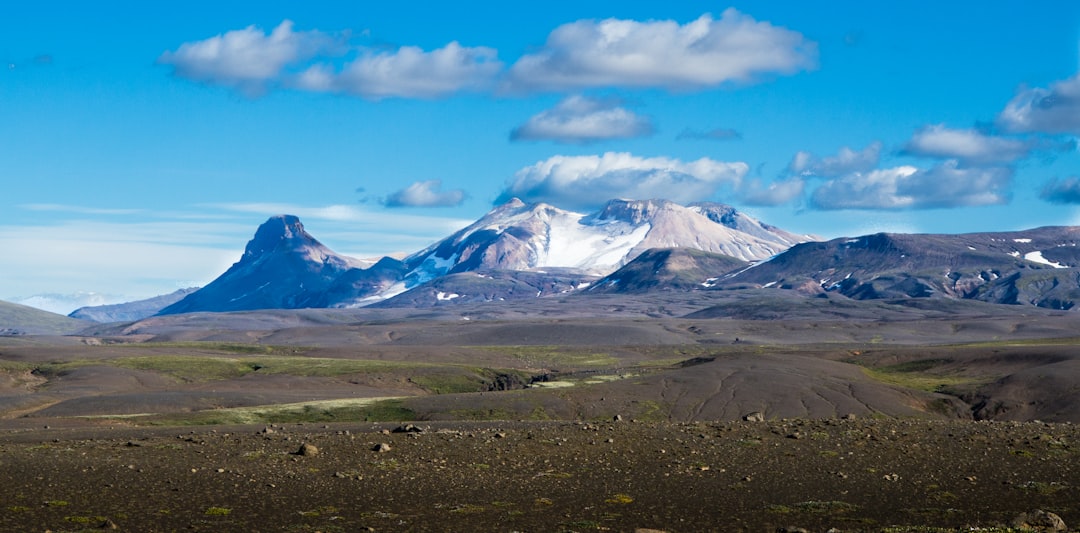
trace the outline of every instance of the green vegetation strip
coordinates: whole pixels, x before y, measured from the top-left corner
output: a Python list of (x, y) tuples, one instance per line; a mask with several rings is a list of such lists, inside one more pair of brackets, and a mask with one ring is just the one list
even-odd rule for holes
[[(951, 387), (976, 383), (983, 381), (977, 378), (936, 374), (927, 372), (951, 361), (944, 359), (924, 359), (886, 366), (874, 368), (863, 366), (861, 368), (865, 375), (876, 381), (897, 386), (930, 392), (936, 392)], [(859, 360), (848, 360), (852, 363), (862, 365)]]

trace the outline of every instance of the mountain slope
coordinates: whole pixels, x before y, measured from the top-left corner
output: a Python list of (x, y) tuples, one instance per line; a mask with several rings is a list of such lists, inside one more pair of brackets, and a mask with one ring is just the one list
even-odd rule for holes
[(197, 288), (187, 288), (178, 290), (172, 293), (158, 296), (147, 299), (117, 304), (81, 307), (68, 315), (69, 317), (101, 323), (136, 321), (156, 314), (164, 308), (177, 302), (199, 289)]
[(645, 292), (653, 290), (690, 290), (710, 287), (722, 275), (746, 268), (750, 263), (729, 256), (688, 248), (658, 248), (646, 251), (618, 270), (600, 280), (586, 290), (586, 292), (629, 293)]
[(559, 269), (550, 269), (543, 271), (521, 271), (501, 270), (478, 272), (463, 272), (442, 276), (372, 306), (377, 308), (410, 307), (416, 308), (474, 303), (532, 299), (565, 294), (587, 286), (596, 280), (595, 276)]
[(596, 275), (607, 275), (651, 248), (691, 248), (728, 255), (747, 261), (762, 260), (783, 251), (795, 243), (811, 240), (810, 236), (798, 237), (786, 232), (777, 231), (729, 208), (715, 204), (702, 204), (696, 207), (686, 207), (664, 200), (631, 201), (627, 200), (612, 200), (599, 212), (589, 215), (567, 211), (541, 203), (528, 205), (515, 199), (494, 209), (475, 223), (424, 250), (409, 257), (405, 261), (411, 270), (407, 279), (411, 287), (445, 274), (483, 270), (524, 270), (553, 267), (569, 268)]
[(4, 301), (0, 301), (0, 336), (23, 335), (59, 335), (72, 334), (92, 324), (86, 321), (68, 317), (31, 307)]
[(1071, 308), (1080, 298), (1080, 227), (1048, 227), (1015, 232), (961, 234), (957, 235), (911, 234), (880, 234), (800, 244), (770, 260), (725, 278), (721, 284), (754, 284), (765, 287), (792, 288), (812, 292), (835, 292), (856, 299), (943, 297), (976, 299), (995, 303), (1025, 304), (1062, 309)]
[(259, 227), (240, 260), (208, 285), (160, 311), (161, 315), (203, 311), (215, 312), (278, 308), (289, 309), (312, 307), (317, 303), (324, 303), (324, 294), (344, 273), (359, 265), (354, 260), (335, 254), (306, 232), (298, 218), (291, 215), (278, 215), (271, 218)]

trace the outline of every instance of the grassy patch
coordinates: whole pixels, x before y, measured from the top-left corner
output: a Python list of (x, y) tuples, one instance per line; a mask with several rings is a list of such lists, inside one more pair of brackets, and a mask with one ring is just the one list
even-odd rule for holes
[(521, 417), (518, 413), (504, 409), (488, 409), (479, 408), (475, 409), (458, 409), (450, 410), (449, 413), (454, 420), (490, 421), (505, 420), (513, 420)]
[(895, 371), (885, 370), (889, 367), (875, 369), (862, 366), (861, 370), (870, 378), (879, 382), (911, 389), (933, 392), (951, 387), (976, 383), (981, 380), (969, 377), (936, 375), (915, 371)]
[(227, 508), (219, 507), (209, 507), (204, 514), (210, 516), (226, 516), (231, 513), (231, 509)]
[(635, 500), (630, 496), (623, 493), (619, 493), (613, 495), (605, 500), (605, 503), (614, 504), (630, 504)]
[(291, 423), (304, 422), (332, 422), (355, 421), (390, 422), (416, 420), (415, 412), (405, 407), (399, 398), (363, 398), (361, 399), (346, 399), (263, 406), (216, 409), (181, 415), (149, 416), (136, 422), (145, 425), (172, 425), (176, 426), (199, 425)]
[(766, 511), (771, 513), (780, 514), (802, 513), (832, 515), (847, 513), (856, 510), (858, 506), (846, 502), (838, 501), (807, 501), (789, 505), (781, 505), (775, 504), (766, 506)]

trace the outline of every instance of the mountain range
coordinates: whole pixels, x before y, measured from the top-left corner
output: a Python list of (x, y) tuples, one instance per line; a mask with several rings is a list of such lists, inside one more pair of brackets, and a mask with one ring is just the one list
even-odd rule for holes
[(684, 206), (663, 200), (635, 201), (614, 199), (593, 215), (573, 212), (542, 203), (530, 204), (514, 199), (493, 209), (473, 224), (401, 260), (385, 257), (371, 265), (334, 253), (305, 231), (298, 217), (278, 214), (260, 226), (238, 262), (210, 284), (159, 310), (162, 315), (204, 311), (217, 312), (275, 308), (290, 309), (315, 307), (416, 306), (526, 298), (577, 291), (633, 261), (647, 251), (661, 247), (698, 250), (725, 256), (738, 265), (770, 258), (795, 244), (812, 240), (814, 236), (794, 234), (762, 223), (725, 205), (704, 203)]
[[(367, 263), (337, 254), (307, 233), (297, 216), (277, 215), (260, 226), (237, 263), (200, 290), (158, 301), (158, 315), (267, 309), (382, 307), (423, 307), (534, 298), (557, 295), (628, 294), (662, 291), (756, 289), (788, 290), (809, 297), (832, 295), (857, 300), (890, 300), (947, 298), (1068, 310), (1080, 302), (1080, 227), (1050, 227), (1014, 232), (953, 235), (885, 233), (824, 241), (771, 226), (722, 204), (701, 203), (684, 206), (665, 200), (612, 200), (594, 214), (575, 213), (542, 203), (528, 204), (516, 199), (496, 207), (473, 224), (401, 260), (390, 257)], [(82, 309), (71, 316), (101, 321), (138, 319), (154, 314), (155, 306), (142, 301), (138, 308)]]

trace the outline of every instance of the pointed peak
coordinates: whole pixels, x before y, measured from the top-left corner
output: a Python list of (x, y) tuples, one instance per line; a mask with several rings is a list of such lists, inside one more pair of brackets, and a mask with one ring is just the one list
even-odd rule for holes
[(253, 238), (248, 244), (245, 251), (245, 257), (261, 255), (274, 249), (284, 241), (296, 240), (315, 241), (307, 232), (298, 217), (294, 215), (282, 214), (270, 217), (267, 221), (260, 225)]

